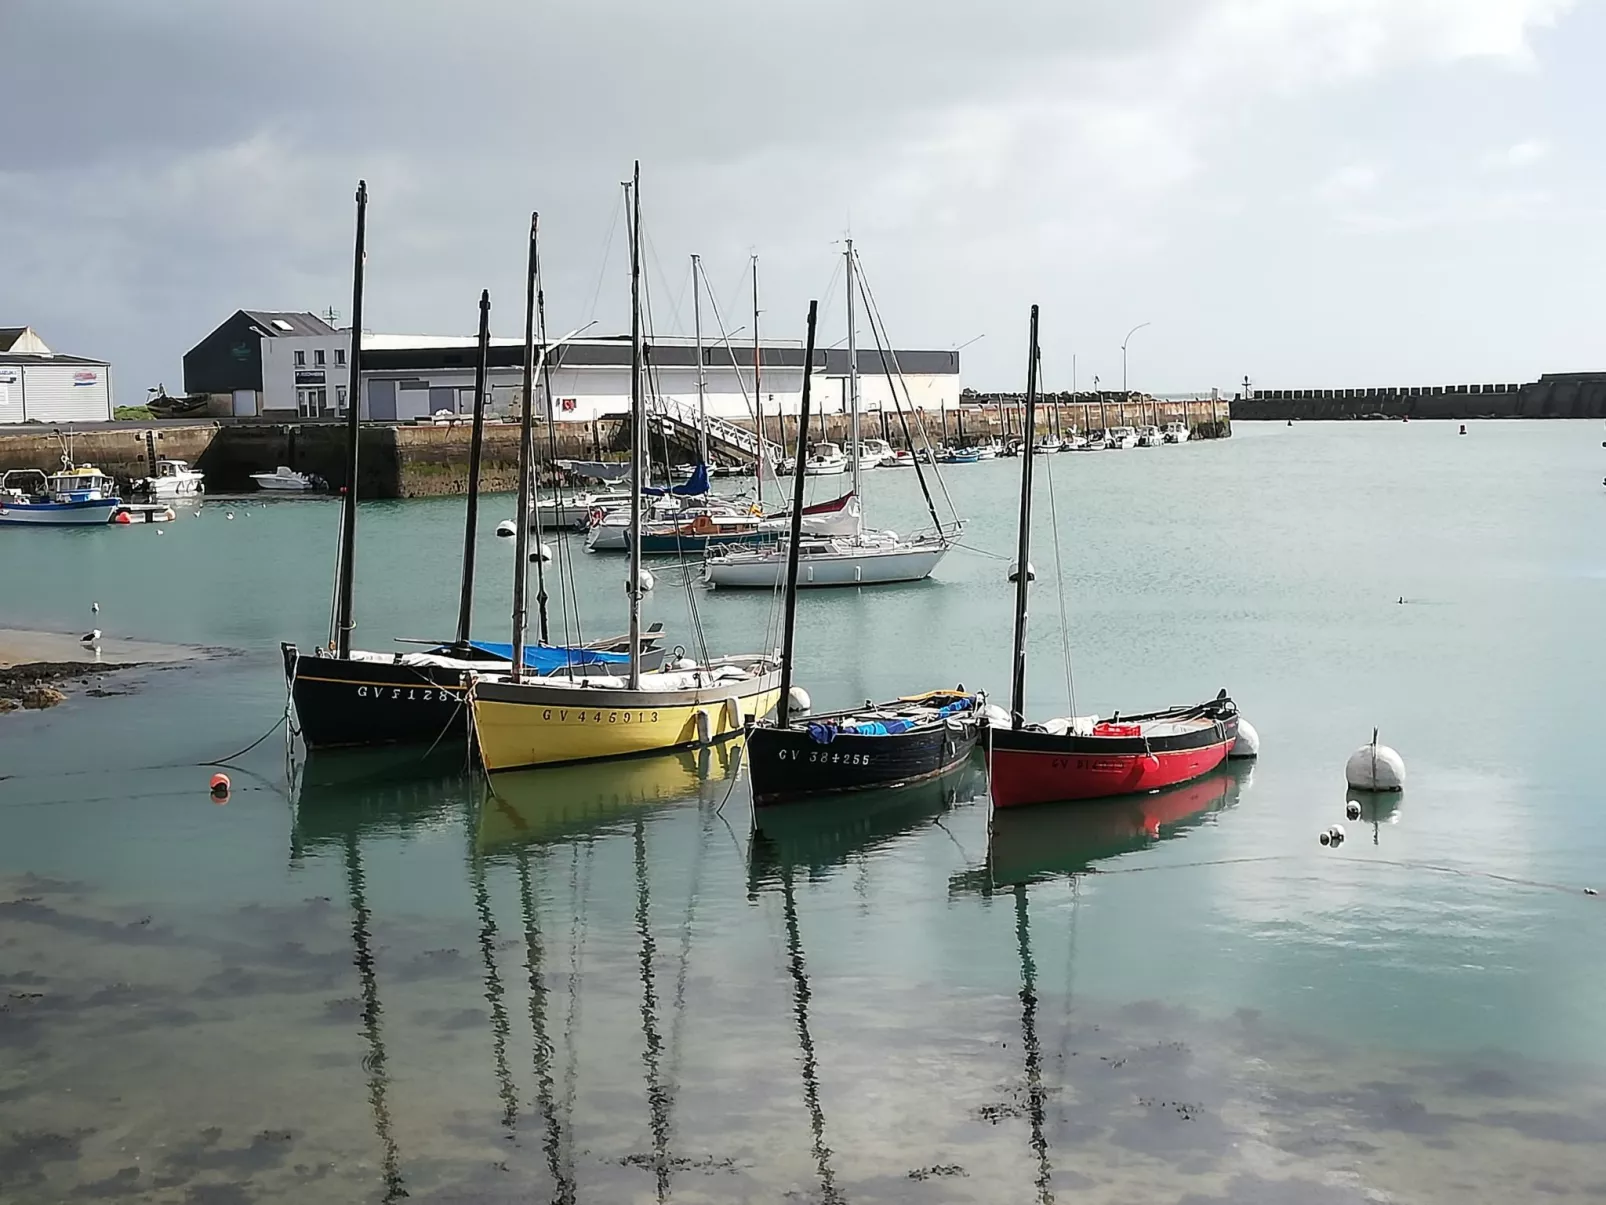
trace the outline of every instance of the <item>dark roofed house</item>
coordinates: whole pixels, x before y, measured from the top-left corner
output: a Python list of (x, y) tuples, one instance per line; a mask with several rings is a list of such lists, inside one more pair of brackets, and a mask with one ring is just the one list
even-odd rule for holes
[(313, 313), (298, 311), (239, 310), (185, 354), (183, 363), (185, 393), (213, 395), (218, 404), (208, 409), (217, 414), (256, 415), (259, 411), (263, 390), (263, 340), (287, 336), (332, 336), (338, 333), (328, 322)]

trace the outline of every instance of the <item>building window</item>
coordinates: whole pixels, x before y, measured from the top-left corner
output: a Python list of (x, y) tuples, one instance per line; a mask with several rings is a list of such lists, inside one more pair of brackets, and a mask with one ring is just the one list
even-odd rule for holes
[(297, 405), (298, 415), (302, 417), (313, 417), (315, 413), (315, 403), (312, 396), (313, 390), (297, 390)]
[(336, 386), (337, 412), (343, 414), (346, 412), (347, 402), (347, 388), (342, 386)]
[(294, 363), (296, 367), (305, 367), (305, 352), (302, 350), (296, 350), (294, 353)]
[(314, 361), (315, 365), (320, 367), (325, 365), (325, 353), (323, 349), (315, 349), (314, 354)]
[(338, 366), (344, 366), (346, 363), (346, 350), (337, 348), (335, 351), (335, 364)]
[(313, 391), (315, 398), (317, 413), (322, 414), (327, 413), (327, 390), (322, 387)]

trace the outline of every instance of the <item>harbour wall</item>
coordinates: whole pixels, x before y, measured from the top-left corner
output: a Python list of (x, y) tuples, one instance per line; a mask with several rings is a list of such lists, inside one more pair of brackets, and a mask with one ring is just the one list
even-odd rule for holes
[(1252, 397), (1233, 401), (1233, 417), (1247, 421), (1328, 420), (1376, 418), (1467, 419), (1606, 418), (1606, 373), (1545, 373), (1536, 382), (1334, 389), (1259, 389)]
[[(276, 423), (190, 419), (78, 426), (69, 434), (73, 462), (95, 465), (123, 485), (153, 473), (156, 459), (182, 459), (204, 473), (209, 493), (254, 492), (251, 474), (283, 466), (323, 478), (336, 490), (346, 485), (346, 426), (335, 420)], [(358, 497), (399, 498), (466, 494), (472, 424), (460, 421), (449, 424), (363, 424), (359, 448)], [(1037, 433), (1068, 435), (1095, 427), (1187, 420), (1196, 439), (1231, 433), (1227, 402), (1169, 402), (1135, 398), (1127, 402), (1090, 400), (1039, 407)], [(580, 422), (535, 425), (534, 443), (538, 472), (550, 478), (552, 460), (618, 459), (629, 451), (629, 423), (623, 415)], [(919, 412), (918, 417), (933, 441), (964, 444), (1020, 435), (1019, 399), (1000, 396), (944, 412)], [(63, 447), (51, 427), (0, 428), (0, 472), (29, 468), (50, 472), (59, 466)], [(516, 489), (519, 431), (514, 423), (488, 422), (484, 428), (480, 487), (486, 492)], [(886, 439), (893, 447), (905, 447), (904, 427), (895, 411), (861, 413), (861, 437)], [(810, 439), (847, 443), (851, 416), (835, 411), (811, 419)], [(797, 416), (766, 416), (766, 438), (789, 451), (797, 439)], [(671, 442), (672, 459), (695, 459), (695, 437), (683, 431)], [(911, 434), (916, 434), (916, 416), (906, 416)], [(656, 436), (652, 452), (663, 455)]]

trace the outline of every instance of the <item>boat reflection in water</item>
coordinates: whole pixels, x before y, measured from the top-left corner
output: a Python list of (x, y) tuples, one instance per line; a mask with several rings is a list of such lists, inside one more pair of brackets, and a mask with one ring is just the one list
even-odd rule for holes
[(857, 792), (849, 796), (823, 797), (805, 805), (757, 809), (749, 852), (749, 895), (763, 885), (772, 885), (781, 869), (804, 870), (813, 878), (847, 862), (849, 858), (889, 842), (946, 813), (950, 808), (978, 799), (986, 785), (979, 760), (972, 758), (943, 776), (902, 788)]
[(951, 891), (979, 891), (1096, 870), (1098, 862), (1139, 851), (1164, 840), (1178, 837), (1205, 823), (1209, 816), (1233, 806), (1252, 775), (1252, 765), (1234, 762), (1231, 766), (1182, 785), (1150, 794), (1027, 808), (994, 810), (991, 823), (987, 867), (957, 874), (950, 884)]
[(746, 739), (739, 737), (721, 744), (655, 755), (503, 773), (495, 777), (480, 809), (476, 831), (476, 851), (481, 853), (578, 836), (676, 804), (720, 802), (731, 789), (740, 767)]

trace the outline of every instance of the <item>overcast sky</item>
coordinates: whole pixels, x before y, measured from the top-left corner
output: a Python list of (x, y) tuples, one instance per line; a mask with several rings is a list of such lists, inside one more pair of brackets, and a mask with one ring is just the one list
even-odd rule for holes
[(843, 336), (839, 240), (852, 233), (898, 345), (964, 349), (964, 382), (981, 389), (1021, 386), (1028, 305), (1042, 304), (1046, 384), (1068, 388), (1075, 353), (1080, 384), (1119, 384), (1123, 333), (1150, 321), (1130, 342), (1130, 384), (1159, 392), (1232, 385), (1331, 386), (1531, 379), (1542, 371), (1604, 369), (1606, 8), (1599, 0), (842, 0), (536, 3), (531, 0), (274, 0), (0, 0), (0, 216), (0, 324), (32, 324), (56, 350), (111, 359), (122, 404), (160, 380), (179, 392), (182, 354), (237, 307), (350, 311), (351, 194), (360, 175), (371, 187), (367, 328), (390, 332), (471, 333), (479, 288), (491, 288), (495, 333), (519, 334), (527, 214), (541, 211), (550, 328), (627, 329), (628, 298), (619, 184), (640, 157), (655, 329), (690, 333), (688, 253), (701, 252), (728, 326), (750, 322), (743, 281), (749, 254), (759, 254), (766, 334), (800, 338), (808, 298), (821, 297), (827, 343)]

